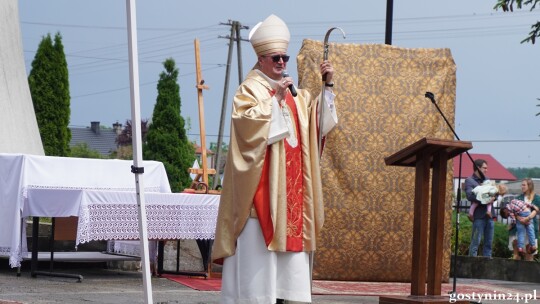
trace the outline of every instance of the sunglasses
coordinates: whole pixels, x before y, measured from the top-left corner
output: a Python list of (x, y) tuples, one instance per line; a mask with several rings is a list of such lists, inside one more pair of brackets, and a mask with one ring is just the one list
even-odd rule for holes
[(274, 55), (272, 56), (263, 56), (266, 57), (271, 57), (273, 62), (276, 63), (277, 63), (282, 59), (285, 63), (289, 61), (290, 57), (291, 56), (285, 55)]

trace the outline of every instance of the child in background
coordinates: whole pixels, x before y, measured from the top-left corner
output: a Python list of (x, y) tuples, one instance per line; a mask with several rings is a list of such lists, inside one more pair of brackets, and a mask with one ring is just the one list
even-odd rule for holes
[[(486, 180), (483, 184), (478, 186), (473, 189), (473, 193), (476, 194), (476, 199), (483, 204), (487, 204), (487, 210), (486, 214), (490, 219), (492, 216), (492, 206), (494, 201), (498, 198), (502, 198), (507, 192), (507, 187), (502, 184), (495, 185), (493, 181)], [(468, 217), (472, 222), (474, 212), (479, 203), (476, 202), (472, 202), (469, 211)]]
[(527, 253), (531, 254), (537, 250), (535, 240), (536, 238), (534, 230), (534, 226), (529, 223), (525, 225), (521, 222), (516, 220), (516, 216), (524, 217), (528, 217), (530, 216), (532, 208), (538, 212), (538, 207), (530, 203), (517, 199), (513, 199), (501, 209), (500, 214), (505, 220), (510, 216), (515, 223), (517, 231), (517, 236), (518, 254), (524, 254), (525, 238), (525, 234), (526, 232), (529, 239), (529, 248)]

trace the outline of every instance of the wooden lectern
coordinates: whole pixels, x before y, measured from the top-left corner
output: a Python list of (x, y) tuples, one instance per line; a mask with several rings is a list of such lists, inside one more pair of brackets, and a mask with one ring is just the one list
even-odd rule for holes
[[(399, 297), (379, 297), (379, 303), (448, 303), (449, 297), (441, 295), (443, 244), (447, 164), (448, 160), (472, 148), (472, 142), (428, 138), (424, 138), (384, 159), (387, 166), (395, 166), (416, 167), (415, 188), (412, 256), (411, 289), (411, 295)], [(430, 219), (428, 223), (430, 168), (432, 168), (433, 180), (431, 184), (431, 204)], [(429, 230), (429, 249), (428, 246), (428, 228)], [(469, 303), (459, 301), (455, 303)]]

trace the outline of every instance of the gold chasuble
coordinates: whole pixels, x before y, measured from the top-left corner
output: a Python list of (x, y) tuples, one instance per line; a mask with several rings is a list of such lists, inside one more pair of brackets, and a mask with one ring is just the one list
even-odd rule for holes
[[(285, 168), (287, 208), (287, 231), (286, 251), (302, 251), (303, 247), (302, 238), (303, 197), (302, 162), (302, 156), (300, 147), (301, 141), (299, 131), (298, 114), (294, 100), (289, 91), (286, 97), (286, 102), (281, 105), (283, 113), (289, 117), (292, 124), (290, 137), (285, 139)], [(271, 158), (271, 149), (267, 147), (267, 151), (260, 182), (254, 198), (254, 204), (267, 247), (273, 239), (273, 225), (270, 211), (269, 178), (269, 166)]]
[(306, 90), (298, 89), (298, 97), (287, 96), (286, 101), (283, 105), (291, 116), (296, 135), (267, 146), (272, 109), (272, 89), (268, 81), (255, 70), (251, 70), (235, 95), (233, 104), (230, 142), (226, 165), (212, 256), (213, 260), (234, 255), (236, 247), (236, 241), (250, 216), (251, 208), (255, 208), (260, 222), (268, 249), (274, 251), (314, 251), (316, 246), (316, 236), (321, 229), (324, 220), (317, 134), (317, 100)]

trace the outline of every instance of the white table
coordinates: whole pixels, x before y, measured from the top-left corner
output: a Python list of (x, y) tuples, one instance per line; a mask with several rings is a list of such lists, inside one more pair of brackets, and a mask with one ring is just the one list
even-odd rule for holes
[[(138, 219), (138, 209), (135, 191), (77, 190), (39, 189), (28, 189), (24, 209), (23, 216), (38, 216), (61, 217), (78, 216), (78, 221), (76, 245), (90, 241), (107, 240), (139, 240)], [(214, 239), (219, 202), (219, 195), (192, 194), (182, 193), (165, 193), (147, 192), (145, 196), (147, 219), (148, 238), (159, 240), (194, 239)], [(60, 201), (64, 198), (68, 198), (70, 203), (66, 204)]]
[[(82, 198), (80, 190), (117, 191), (135, 192), (135, 176), (131, 171), (132, 161), (120, 160), (90, 159), (40, 156), (17, 154), (0, 154), (0, 209), (2, 210), (0, 224), (0, 255), (8, 256), (11, 267), (19, 267), (22, 260), (22, 254), (27, 252), (25, 227), (22, 223), (22, 219), (27, 216), (46, 216), (51, 217), (66, 214), (78, 215), (78, 211)], [(155, 161), (144, 161), (142, 165), (145, 171), (144, 176), (145, 193), (157, 192), (170, 193), (170, 187), (163, 164)], [(37, 195), (40, 190), (44, 191), (49, 190), (50, 196)], [(27, 197), (30, 191), (31, 198)]]

